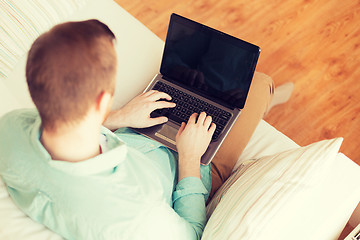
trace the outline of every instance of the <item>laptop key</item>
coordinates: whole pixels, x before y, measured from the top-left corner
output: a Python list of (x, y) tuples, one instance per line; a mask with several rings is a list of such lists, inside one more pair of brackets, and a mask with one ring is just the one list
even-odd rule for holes
[(222, 119), (219, 119), (218, 122), (220, 125), (225, 125), (226, 123), (226, 121)]
[(180, 114), (181, 115), (180, 113), (172, 114), (172, 113), (167, 116), (167, 117), (172, 120), (178, 123), (180, 123), (185, 122), (185, 120), (184, 122), (182, 118), (181, 120)]
[(227, 120), (225, 121), (229, 120), (231, 115), (228, 115), (224, 113), (225, 114), (221, 114), (220, 117), (222, 119)]

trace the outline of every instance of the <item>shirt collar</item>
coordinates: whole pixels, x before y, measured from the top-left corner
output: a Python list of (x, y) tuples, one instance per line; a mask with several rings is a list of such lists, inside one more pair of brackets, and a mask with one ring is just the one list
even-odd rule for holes
[(124, 144), (119, 146), (90, 159), (78, 162), (70, 162), (53, 160), (49, 161), (49, 165), (55, 168), (73, 175), (79, 175), (83, 176), (88, 175), (93, 175), (111, 171), (117, 166), (125, 159), (127, 152), (126, 146)]
[(93, 175), (111, 171), (113, 171), (116, 166), (126, 159), (127, 149), (125, 144), (111, 131), (104, 127), (101, 128), (101, 135), (105, 136), (106, 140), (106, 146), (108, 150), (97, 156), (83, 161), (77, 162), (68, 162), (64, 161), (52, 160), (50, 155), (40, 142), (40, 139), (42, 131), (41, 126), (41, 122), (40, 117), (36, 123), (35, 123), (32, 135), (32, 139), (33, 139), (38, 149), (50, 166), (57, 169), (72, 175), (79, 175), (84, 176), (89, 175)]

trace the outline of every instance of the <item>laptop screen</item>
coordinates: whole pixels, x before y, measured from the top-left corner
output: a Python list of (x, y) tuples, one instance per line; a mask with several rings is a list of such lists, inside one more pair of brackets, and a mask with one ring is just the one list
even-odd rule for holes
[(163, 56), (160, 72), (167, 80), (176, 82), (180, 85), (223, 105), (233, 108), (243, 109), (246, 99), (256, 66), (260, 51), (259, 47), (221, 32), (172, 13), (169, 26)]

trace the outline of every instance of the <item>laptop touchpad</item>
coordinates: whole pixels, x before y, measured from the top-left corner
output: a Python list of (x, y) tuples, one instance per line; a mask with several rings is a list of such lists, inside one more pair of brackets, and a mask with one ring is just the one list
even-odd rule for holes
[(155, 136), (162, 138), (162, 139), (167, 141), (175, 145), (176, 145), (176, 137), (178, 130), (178, 128), (174, 128), (174, 127), (167, 125), (169, 124), (164, 124), (161, 129), (157, 132), (156, 131)]

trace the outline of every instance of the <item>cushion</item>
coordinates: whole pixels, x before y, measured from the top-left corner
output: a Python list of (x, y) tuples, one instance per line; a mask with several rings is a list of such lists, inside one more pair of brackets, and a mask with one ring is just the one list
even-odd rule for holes
[(83, 6), (87, 0), (66, 0), (62, 1), (52, 0), (33, 0), (29, 1), (17, 0), (0, 1), (0, 37), (0, 79), (6, 79), (8, 75), (17, 63), (20, 57), (24, 55), (28, 50), (33, 41), (43, 32), (47, 30), (54, 25), (61, 22), (75, 10)]
[[(209, 220), (205, 229), (203, 239), (285, 239), (280, 236), (284, 231), (279, 230), (291, 224), (292, 219), (298, 216), (307, 216), (303, 220), (319, 215), (315, 208), (300, 208), (302, 202), (312, 198), (310, 189), (317, 187), (330, 172), (343, 139), (339, 138), (315, 143), (308, 146), (290, 150), (276, 154), (242, 162), (240, 166), (218, 191), (206, 209)], [(308, 224), (304, 221), (304, 223), (296, 234), (295, 239), (309, 239), (309, 232), (305, 229), (313, 229), (314, 222), (308, 220)], [(273, 220), (275, 216), (282, 219), (282, 224)], [(324, 196), (323, 201), (328, 196)]]

